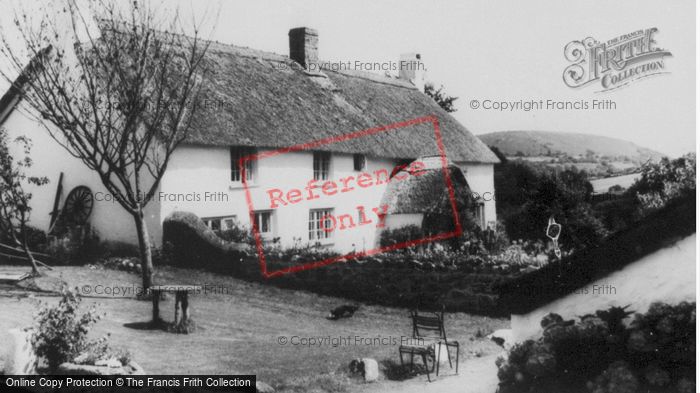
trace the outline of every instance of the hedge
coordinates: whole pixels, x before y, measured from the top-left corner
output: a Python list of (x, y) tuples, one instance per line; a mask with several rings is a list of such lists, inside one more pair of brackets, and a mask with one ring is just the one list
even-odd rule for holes
[(526, 313), (558, 298), (565, 294), (571, 293), (597, 279), (623, 268), (656, 251), (669, 246), (682, 239), (695, 233), (696, 206), (694, 196), (676, 199), (660, 210), (650, 214), (629, 227), (610, 236), (600, 246), (584, 249), (564, 258), (560, 262), (552, 263), (532, 273), (515, 278), (496, 288), (501, 295), (502, 307), (519, 314)]
[(231, 261), (240, 261), (250, 255), (252, 250), (249, 245), (227, 242), (220, 238), (195, 214), (187, 212), (174, 212), (163, 221), (163, 248), (164, 258), (176, 266), (189, 267), (195, 267), (215, 270), (226, 269), (231, 266)]
[(343, 297), (349, 300), (395, 307), (419, 308), (429, 310), (441, 309), (496, 316), (506, 316), (505, 311), (499, 308), (496, 294), (492, 288), (503, 283), (509, 276), (508, 271), (500, 272), (468, 266), (463, 268), (426, 266), (419, 268), (410, 263), (397, 263), (403, 257), (395, 255), (385, 264), (377, 258), (341, 261), (324, 267), (284, 275), (267, 279), (262, 276), (259, 261), (254, 249), (247, 245), (230, 243), (221, 239), (194, 214), (179, 212), (168, 217), (163, 224), (164, 253), (168, 263), (181, 267), (200, 268), (226, 274), (249, 281), (261, 282), (283, 288), (305, 290), (324, 295)]

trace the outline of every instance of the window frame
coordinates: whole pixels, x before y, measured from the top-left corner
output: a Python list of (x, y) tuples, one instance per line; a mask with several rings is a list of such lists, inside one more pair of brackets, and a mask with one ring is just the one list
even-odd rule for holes
[[(313, 151), (313, 161), (312, 165), (313, 173), (313, 179), (319, 181), (325, 181), (331, 179), (331, 171), (332, 157), (331, 152), (321, 151)], [(324, 164), (326, 164), (324, 169)]]
[[(224, 222), (227, 220), (232, 220), (234, 227), (238, 223), (238, 219), (237, 215), (225, 215), (227, 216), (222, 216), (202, 217), (201, 219), (209, 229), (211, 229), (215, 231), (220, 230), (227, 230), (232, 228), (224, 228)], [(218, 222), (218, 229), (214, 229), (214, 222)]]
[[(253, 213), (253, 218), (255, 225), (257, 225), (259, 235), (265, 240), (268, 240), (274, 237), (274, 233), (275, 227), (273, 218), (274, 210), (254, 210)], [(262, 223), (258, 217), (262, 218), (266, 213), (268, 216), (268, 221), (267, 223), (268, 231), (263, 231), (263, 227)], [(253, 228), (253, 222), (251, 222), (251, 228)]]
[[(357, 172), (360, 172), (365, 170), (367, 166), (367, 160), (365, 155), (360, 153), (357, 153), (353, 154), (353, 170)], [(359, 168), (358, 167), (358, 163), (360, 163)]]
[(307, 230), (309, 242), (317, 242), (323, 244), (332, 242), (334, 238), (334, 231), (325, 231), (321, 228), (320, 223), (322, 218), (328, 215), (333, 215), (334, 211), (334, 208), (314, 208), (309, 210), (309, 218), (307, 224)]
[[(230, 171), (230, 175), (229, 177), (231, 182), (237, 184), (242, 184), (241, 168), (239, 166), (239, 162), (242, 157), (248, 156), (256, 153), (257, 151), (256, 147), (244, 146), (230, 146), (229, 149)], [(248, 160), (245, 162), (246, 182), (249, 183), (254, 183), (257, 176), (256, 170), (257, 166), (255, 160)]]

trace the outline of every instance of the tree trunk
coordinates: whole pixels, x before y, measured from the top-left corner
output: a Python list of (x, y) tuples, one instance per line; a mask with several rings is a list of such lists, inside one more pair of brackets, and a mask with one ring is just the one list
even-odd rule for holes
[(152, 285), (152, 278), (153, 270), (152, 257), (148, 232), (145, 220), (144, 221), (143, 211), (139, 210), (134, 216), (135, 223), (139, 242), (139, 247), (142, 271), (142, 284), (144, 294)]
[(23, 243), (22, 241), (22, 247), (26, 256), (30, 263), (32, 267), (32, 273), (35, 277), (36, 276), (40, 275), (36, 261), (33, 256), (27, 244), (26, 239)]
[(32, 275), (36, 276), (40, 275), (36, 261), (33, 256), (30, 250), (28, 245), (26, 233), (26, 229), (22, 223), (21, 231), (21, 235), (22, 241), (19, 240), (17, 236), (14, 232), (11, 233), (13, 241), (14, 241), (15, 245), (21, 247), (32, 267)]

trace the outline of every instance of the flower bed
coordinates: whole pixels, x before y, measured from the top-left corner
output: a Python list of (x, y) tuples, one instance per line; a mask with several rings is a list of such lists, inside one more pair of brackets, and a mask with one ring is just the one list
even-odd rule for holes
[[(418, 307), (468, 312), (489, 315), (508, 315), (498, 304), (498, 296), (493, 287), (544, 262), (536, 257), (545, 246), (519, 242), (510, 245), (502, 252), (491, 256), (477, 237), (464, 237), (462, 246), (452, 247), (446, 243), (438, 243), (394, 251), (361, 258), (344, 260), (324, 267), (285, 275), (269, 279), (262, 277), (256, 250), (248, 244), (227, 242), (207, 227), (193, 214), (180, 212), (167, 218), (164, 223), (162, 262), (178, 266), (201, 268), (234, 276), (286, 288), (307, 290), (327, 295), (344, 297), (351, 300), (382, 304), (387, 306)], [(326, 248), (298, 243), (295, 247), (282, 248), (276, 242), (265, 246), (266, 263), (270, 272), (312, 261), (321, 260), (338, 255)], [(401, 241), (401, 236), (409, 236), (411, 228), (393, 233), (395, 238), (384, 237), (383, 242)], [(518, 258), (505, 258), (518, 253)], [(241, 238), (240, 231), (236, 231), (236, 238)]]
[[(208, 264), (198, 267), (252, 281), (258, 281), (284, 288), (306, 290), (325, 295), (343, 297), (351, 300), (397, 307), (420, 307), (428, 309), (438, 309), (444, 306), (446, 310), (469, 312), (487, 315), (507, 315), (497, 307), (497, 294), (491, 289), (498, 284), (502, 284), (511, 274), (511, 268), (487, 265), (479, 260), (440, 262), (427, 255), (410, 256), (391, 253), (358, 260), (342, 261), (320, 268), (303, 271), (268, 279), (262, 277), (257, 256), (221, 253), (217, 260), (209, 260)], [(278, 269), (310, 259), (311, 255), (298, 255), (294, 259), (274, 262), (274, 257), (268, 263), (271, 269)], [(177, 246), (173, 246), (173, 256), (181, 255)], [(175, 265), (186, 266), (188, 261), (181, 259)]]

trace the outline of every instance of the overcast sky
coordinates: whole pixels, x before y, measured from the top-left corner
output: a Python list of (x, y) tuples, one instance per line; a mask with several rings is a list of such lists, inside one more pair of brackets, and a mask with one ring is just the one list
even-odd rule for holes
[[(181, 0), (182, 15), (201, 14), (204, 5), (219, 16), (212, 38), (222, 42), (288, 54), (288, 28), (303, 26), (316, 28), (319, 32), (319, 49), (322, 60), (383, 62), (396, 61), (401, 53), (416, 52), (421, 54), (428, 71), (428, 79), (444, 86), (450, 94), (458, 96), (456, 117), (475, 134), (506, 130), (538, 130), (591, 133), (621, 138), (675, 156), (695, 150), (695, 0), (660, 1), (566, 1), (556, 0), (522, 1), (469, 0), (465, 1), (339, 1), (319, 0), (297, 1), (201, 1)], [(641, 80), (619, 90), (596, 94), (596, 86), (573, 90), (562, 82), (563, 69), (569, 64), (564, 57), (564, 46), (571, 41), (591, 37), (603, 41), (634, 31), (652, 27), (659, 28), (655, 38), (658, 46), (671, 52), (673, 56), (665, 59), (667, 74)], [(470, 100), (542, 100), (569, 101), (607, 99), (615, 101), (616, 109), (605, 111), (567, 111), (549, 110), (504, 112), (469, 108)], [(0, 0), (3, 11), (15, 2)], [(8, 13), (2, 13), (0, 23), (8, 24)]]

